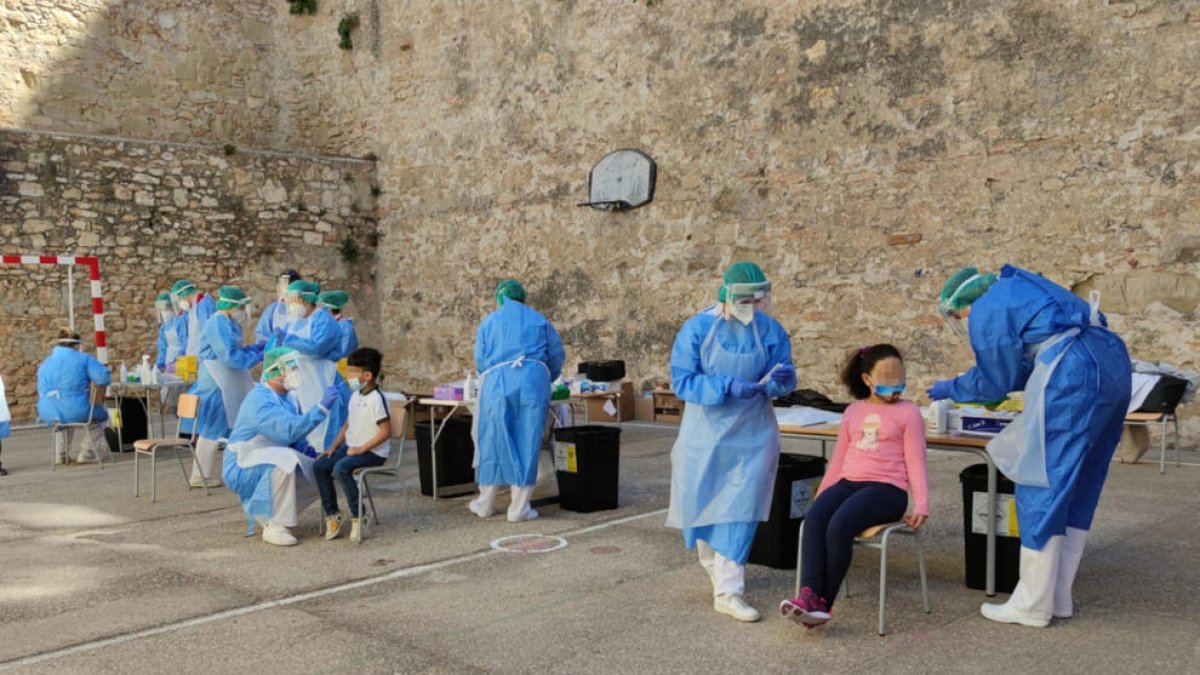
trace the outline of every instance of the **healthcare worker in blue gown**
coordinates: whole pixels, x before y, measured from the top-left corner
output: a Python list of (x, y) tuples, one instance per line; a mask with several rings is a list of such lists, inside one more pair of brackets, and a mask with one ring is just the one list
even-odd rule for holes
[[(50, 355), (37, 369), (37, 385), (38, 393), (37, 410), (39, 419), (49, 425), (53, 422), (76, 423), (88, 422), (90, 412), (91, 422), (87, 429), (87, 437), (76, 461), (97, 460), (105, 442), (104, 427), (109, 417), (103, 404), (90, 404), (91, 386), (106, 386), (111, 384), (111, 374), (107, 366), (91, 355), (79, 351), (80, 339), (78, 334), (68, 328), (59, 330), (57, 339)], [(74, 430), (66, 427), (54, 434), (56, 464), (66, 464), (69, 460), (68, 453)]]
[(289, 269), (277, 276), (277, 299), (271, 302), (264, 310), (257, 324), (255, 331), (256, 342), (266, 345), (274, 334), (277, 328), (286, 328), (288, 322), (286, 298), (287, 289), (291, 283), (303, 279), (295, 269)]
[(183, 354), (183, 350), (186, 339), (186, 330), (169, 292), (164, 291), (157, 296), (155, 303), (156, 314), (160, 323), (158, 337), (156, 346), (157, 350), (155, 368), (161, 372), (169, 372), (173, 373), (176, 359)]
[[(182, 324), (180, 332), (184, 339), (183, 346), (183, 355), (198, 357), (202, 332), (205, 325), (216, 310), (215, 303), (209, 294), (199, 292), (192, 280), (180, 279), (173, 284), (170, 293), (180, 314), (175, 321)], [(193, 420), (185, 419), (180, 421), (179, 430), (180, 434), (186, 436), (192, 433), (194, 424)], [(195, 384), (187, 392), (195, 394)]]
[(948, 399), (961, 402), (999, 401), (1011, 391), (1023, 390), (1023, 413), (987, 445), (998, 468), (1016, 483), (1015, 498), (1021, 541), (1019, 582), (1006, 604), (983, 604), (981, 614), (994, 621), (1044, 627), (1054, 618), (1072, 616), (1072, 586), (1114, 450), (1118, 443), (1130, 398), (1131, 364), (1124, 342), (1108, 328), (1105, 316), (1098, 311), (1098, 293), (1086, 301), (1039, 275), (1006, 264), (999, 275), (979, 274), (976, 268), (964, 268), (949, 279), (941, 292), (940, 309), (960, 335), (966, 335), (975, 355), (976, 365), (960, 377), (939, 381), (927, 392), (933, 400)]
[(348, 292), (341, 290), (322, 291), (318, 297), (317, 303), (318, 311), (323, 310), (328, 311), (334, 319), (341, 336), (341, 341), (334, 360), (339, 361), (347, 357), (359, 347), (354, 319), (347, 316), (342, 311), (349, 298)]
[(685, 322), (677, 336), (670, 359), (674, 393), (687, 403), (671, 457), (672, 472), (668, 526), (682, 529), (685, 546), (697, 549), (700, 562), (708, 573), (713, 587), (715, 610), (741, 621), (758, 621), (759, 613), (744, 601), (744, 570), (758, 522), (768, 519), (780, 449), (780, 435), (770, 400), (794, 390), (796, 379), (788, 333), (768, 312), (771, 286), (761, 269), (754, 263), (738, 262), (728, 267), (717, 295), (719, 301)]
[(336, 366), (342, 343), (342, 335), (332, 315), (326, 310), (318, 310), (316, 303), (321, 289), (316, 282), (302, 280), (290, 283), (286, 297), (289, 322), (286, 329), (278, 328), (271, 344), (289, 347), (299, 352), (303, 384), (293, 395), (299, 403), (301, 412), (305, 412), (320, 399), (324, 390), (331, 385), (337, 387), (341, 394), (338, 404), (330, 410), (329, 417), (310, 433), (309, 442), (315, 447), (323, 449), (329, 447), (336, 438), (348, 414), (349, 388)]
[(549, 412), (551, 382), (560, 375), (566, 354), (557, 331), (543, 315), (525, 304), (526, 290), (517, 280), (507, 279), (500, 282), (494, 294), (499, 307), (486, 317), (479, 326), (474, 347), (475, 364), (480, 375), (477, 407), (472, 432), (476, 449), (475, 463), (480, 495), (469, 503), (469, 509), (482, 519), (493, 515), (495, 498), (501, 486), (511, 485), (511, 498), (506, 519), (515, 522), (537, 519), (538, 513), (529, 504), (537, 479), (538, 455)]
[(325, 389), (320, 400), (304, 413), (299, 412), (287, 394), (300, 388), (303, 380), (298, 352), (289, 348), (276, 346), (265, 353), (262, 381), (254, 387), (242, 402), (223, 458), (222, 475), (227, 488), (238, 495), (248, 520), (247, 536), (253, 535), (255, 523), (263, 525), (263, 542), (286, 547), (299, 543), (289, 529), (298, 524), (299, 514), (318, 498), (312, 467), (318, 452), (307, 440), (307, 435), (327, 418), (328, 411), (338, 402), (339, 394), (332, 385)]
[(201, 487), (208, 481), (209, 486), (220, 485), (218, 447), (220, 439), (227, 439), (243, 400), (255, 384), (248, 370), (261, 361), (264, 344), (243, 345), (243, 325), (248, 321), (247, 308), (250, 300), (245, 291), (233, 286), (222, 286), (217, 293), (217, 311), (206, 324), (202, 332), (197, 381), (194, 392), (199, 398), (197, 425), (196, 461), (193, 466), (189, 483), (194, 487)]

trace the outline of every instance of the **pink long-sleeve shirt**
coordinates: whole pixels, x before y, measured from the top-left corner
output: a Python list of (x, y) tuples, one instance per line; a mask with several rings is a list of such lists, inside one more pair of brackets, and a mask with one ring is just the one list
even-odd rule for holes
[(854, 481), (870, 481), (887, 483), (908, 491), (912, 496), (914, 514), (927, 516), (929, 512), (926, 455), (925, 422), (917, 405), (906, 400), (884, 405), (859, 400), (849, 406), (843, 416), (834, 452), (817, 494), (843, 479)]

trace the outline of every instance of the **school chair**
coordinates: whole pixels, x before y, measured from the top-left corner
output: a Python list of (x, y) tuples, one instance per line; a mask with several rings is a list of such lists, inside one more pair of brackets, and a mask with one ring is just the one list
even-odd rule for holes
[[(854, 541), (855, 546), (880, 550), (880, 576), (877, 631), (880, 636), (885, 636), (885, 615), (887, 584), (887, 567), (890, 539), (893, 534), (909, 535), (915, 537), (924, 612), (931, 613), (932, 609), (928, 588), (924, 550), (924, 538), (923, 529), (914, 529), (902, 521), (876, 525), (868, 528), (859, 534)], [(801, 566), (803, 547), (803, 530), (805, 524), (802, 520), (799, 534), (795, 588), (795, 595), (799, 596), (801, 589)], [(848, 583), (843, 579), (842, 596), (849, 597)]]
[[(89, 386), (89, 409), (87, 421), (70, 423), (56, 421), (51, 423), (52, 439), (52, 472), (57, 468), (57, 452), (54, 441), (59, 431), (65, 431), (72, 428), (80, 429), (83, 434), (89, 434), (89, 428), (93, 423), (95, 410), (100, 406), (104, 405), (107, 392), (107, 386), (94, 384)], [(103, 458), (99, 449), (93, 449), (97, 462), (102, 470), (104, 467)], [(108, 454), (109, 460), (114, 461), (111, 452), (105, 442), (103, 450)], [(70, 439), (68, 439), (66, 462), (70, 462)]]
[(208, 476), (203, 475), (203, 469), (199, 464), (195, 451), (195, 442), (199, 424), (194, 424), (190, 437), (182, 439), (179, 435), (183, 420), (195, 420), (198, 412), (199, 396), (192, 394), (180, 394), (177, 410), (177, 431), (174, 437), (138, 440), (134, 444), (134, 467), (135, 477), (134, 496), (139, 497), (140, 481), (138, 455), (149, 455), (150, 464), (152, 495), (151, 503), (156, 502), (156, 457), (159, 452), (165, 450), (174, 450), (190, 493), (192, 488), (189, 471), (184, 464), (181, 452), (185, 450), (191, 455), (204, 482), (203, 488), (207, 497), (211, 494), (208, 485)]
[[(374, 467), (366, 467), (356, 470), (353, 475), (359, 492), (356, 510), (360, 525), (360, 533), (359, 544), (365, 537), (368, 525), (371, 521), (378, 523), (379, 519), (370, 488), (369, 478), (388, 476), (397, 479), (405, 499), (405, 508), (412, 531), (417, 531), (411, 508), (411, 500), (406, 483), (401, 473), (401, 466), (403, 451), (406, 445), (406, 424), (408, 415), (416, 397), (409, 397), (402, 406), (392, 406), (390, 402), (403, 400), (403, 394), (384, 393), (385, 397), (389, 402), (389, 416), (391, 435), (389, 442), (391, 446), (388, 458), (384, 464)], [(364, 504), (369, 505), (369, 519), (364, 519)]]

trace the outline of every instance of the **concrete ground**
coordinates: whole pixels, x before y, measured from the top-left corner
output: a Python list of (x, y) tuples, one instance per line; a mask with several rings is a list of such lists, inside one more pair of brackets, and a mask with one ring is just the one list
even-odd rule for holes
[[(317, 508), (307, 511), (299, 547), (282, 550), (244, 537), (245, 520), (233, 495), (186, 490), (178, 465), (160, 462), (159, 503), (132, 496), (132, 455), (102, 469), (90, 464), (49, 471), (49, 433), (28, 430), (4, 441), (2, 460), (12, 474), (0, 479), (0, 672), (214, 673), (707, 672), (872, 672), (905, 673), (1040, 672), (1200, 672), (1200, 468), (1188, 465), (1159, 476), (1156, 464), (1114, 464), (1076, 587), (1077, 616), (1042, 630), (992, 624), (977, 613), (986, 596), (963, 585), (962, 495), (957, 473), (972, 461), (968, 455), (930, 452), (933, 511), (928, 540), (933, 614), (922, 614), (911, 543), (901, 540), (890, 566), (889, 636), (875, 636), (877, 553), (859, 551), (850, 571), (851, 597), (839, 599), (833, 624), (809, 633), (777, 616), (778, 601), (791, 595), (792, 572), (750, 566), (747, 599), (765, 614), (762, 623), (744, 625), (712, 611), (708, 580), (675, 531), (664, 528), (673, 428), (634, 423), (622, 429), (620, 509), (584, 515), (546, 506), (539, 521), (513, 524), (499, 517), (483, 522), (465, 510), (466, 496), (436, 501), (410, 490), (417, 533), (407, 526), (397, 486), (380, 485), (377, 495), (383, 521), (362, 545), (316, 537)], [(547, 553), (501, 553), (488, 545), (500, 537), (535, 533), (563, 537), (567, 546)], [(404, 461), (415, 489), (415, 451)]]

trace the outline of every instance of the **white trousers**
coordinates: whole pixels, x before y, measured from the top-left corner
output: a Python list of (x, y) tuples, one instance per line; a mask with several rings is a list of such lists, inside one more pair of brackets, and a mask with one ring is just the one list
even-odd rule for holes
[[(511, 499), (507, 514), (508, 520), (525, 520), (524, 516), (531, 510), (530, 502), (535, 486), (511, 486)], [(501, 486), (495, 485), (479, 485), (480, 495), (474, 501), (478, 506), (480, 510), (488, 513), (492, 512), (495, 500)]]
[(298, 470), (290, 471), (275, 467), (271, 473), (272, 515), (270, 523), (278, 526), (293, 527), (299, 523), (299, 514), (309, 506), (316, 502), (319, 496), (315, 486)]
[[(105, 423), (94, 423), (88, 426), (86, 435), (81, 446), (81, 451), (91, 450), (96, 453), (102, 452), (106, 442), (104, 433)], [(69, 449), (74, 437), (75, 428), (63, 428), (54, 434), (56, 456), (61, 459), (66, 459)]]
[(744, 595), (744, 566), (723, 556), (710, 547), (704, 540), (697, 540), (696, 544), (699, 561), (708, 573), (712, 582), (714, 596), (723, 595)]
[(196, 456), (198, 461), (194, 462), (191, 476), (192, 482), (200, 482), (202, 469), (204, 477), (211, 481), (220, 481), (220, 464), (218, 452), (218, 441), (197, 436), (196, 445)]

